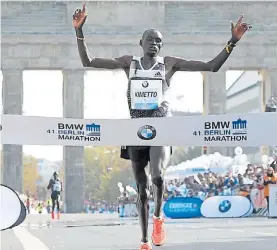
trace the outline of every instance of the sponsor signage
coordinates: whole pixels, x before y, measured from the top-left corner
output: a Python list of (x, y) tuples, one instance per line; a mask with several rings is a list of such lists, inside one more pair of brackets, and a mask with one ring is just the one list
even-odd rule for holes
[(201, 199), (197, 198), (187, 198), (179, 197), (181, 198), (176, 198), (170, 199), (165, 203), (163, 211), (164, 211), (165, 216), (173, 219), (190, 218), (201, 217), (201, 213), (200, 209), (203, 202)]

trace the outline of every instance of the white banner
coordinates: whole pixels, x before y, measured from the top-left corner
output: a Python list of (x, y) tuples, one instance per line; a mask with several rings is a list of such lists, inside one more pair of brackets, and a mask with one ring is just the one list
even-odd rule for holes
[(240, 196), (214, 196), (209, 198), (204, 201), (201, 207), (201, 212), (204, 217), (211, 218), (236, 218), (250, 216), (250, 215), (253, 211), (253, 207), (251, 204), (250, 199), (249, 201), (246, 197)]
[(269, 217), (277, 217), (277, 185), (269, 185)]
[(182, 146), (214, 146), (218, 147), (225, 146), (258, 146), (262, 145), (271, 146), (275, 146), (277, 139), (277, 117), (276, 113), (257, 113), (255, 114), (247, 114), (233, 115), (235, 114), (221, 115), (157, 118), (129, 119), (95, 119), (91, 120), (64, 118), (34, 117), (15, 115), (2, 115), (1, 123), (2, 129), (1, 134), (2, 144), (37, 145), (57, 145), (80, 146), (107, 146), (138, 145), (161, 146), (165, 145)]

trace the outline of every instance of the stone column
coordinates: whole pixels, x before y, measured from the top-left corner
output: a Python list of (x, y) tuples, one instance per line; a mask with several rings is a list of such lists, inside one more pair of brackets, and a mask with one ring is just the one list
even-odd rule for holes
[(266, 102), (272, 97), (277, 97), (277, 70), (263, 70), (262, 72), (263, 80), (264, 92), (265, 102)]
[[(3, 110), (3, 114), (7, 114), (22, 115), (23, 91), (23, 87), (22, 70), (18, 69), (2, 69), (3, 79), (2, 90)], [(8, 186), (21, 193), (22, 193), (23, 183), (23, 179), (22, 175), (23, 171), (22, 156), (22, 145), (14, 145), (4, 144), (2, 151), (2, 164), (3, 168), (2, 175), (2, 183)]]
[[(263, 77), (263, 89), (262, 87), (263, 94), (264, 108), (271, 98), (275, 98), (275, 102), (277, 102), (277, 70), (263, 70), (261, 73)], [(272, 153), (274, 157), (277, 157), (277, 146), (274, 147), (270, 149), (267, 145), (263, 145), (265, 146), (261, 147), (261, 154), (268, 154), (268, 155)]]
[[(226, 92), (226, 78), (225, 71), (221, 72), (204, 72), (203, 75), (203, 96), (204, 96), (203, 100), (204, 108), (203, 113), (204, 115), (221, 114), (225, 114), (226, 112), (226, 99), (227, 101)], [(227, 153), (227, 149), (226, 148), (222, 148), (208, 147), (207, 150), (207, 154), (218, 152), (225, 155)]]
[[(63, 159), (65, 171), (65, 208), (67, 213), (78, 213), (82, 212), (83, 207), (84, 195), (84, 147), (65, 146), (63, 150)], [(84, 115), (84, 70), (65, 69), (63, 72), (63, 117), (68, 118), (79, 118), (83, 119)]]

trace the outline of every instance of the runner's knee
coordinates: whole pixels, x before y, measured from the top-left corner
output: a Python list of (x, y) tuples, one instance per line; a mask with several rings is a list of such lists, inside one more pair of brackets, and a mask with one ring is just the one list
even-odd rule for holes
[(162, 187), (164, 182), (164, 180), (162, 176), (160, 175), (158, 176), (152, 177), (152, 182), (155, 186), (160, 187)]

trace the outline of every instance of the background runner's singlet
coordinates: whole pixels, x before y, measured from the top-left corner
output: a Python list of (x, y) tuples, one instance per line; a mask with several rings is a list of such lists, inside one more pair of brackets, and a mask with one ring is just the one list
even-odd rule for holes
[(60, 192), (61, 190), (61, 183), (59, 179), (55, 180), (54, 180), (52, 188), (52, 191), (55, 191)]
[(146, 70), (142, 67), (141, 61), (141, 57), (136, 57), (134, 56), (131, 63), (130, 68), (129, 74), (127, 96), (128, 102), (131, 118), (150, 117), (166, 117), (169, 113), (169, 104), (165, 97), (169, 87), (166, 81), (165, 75), (165, 71), (164, 58), (160, 57), (157, 58), (157, 61), (150, 69)]

